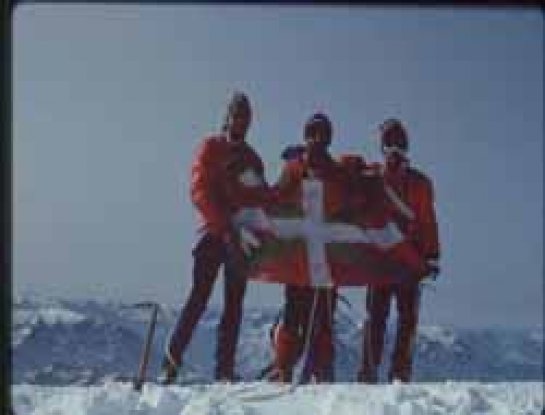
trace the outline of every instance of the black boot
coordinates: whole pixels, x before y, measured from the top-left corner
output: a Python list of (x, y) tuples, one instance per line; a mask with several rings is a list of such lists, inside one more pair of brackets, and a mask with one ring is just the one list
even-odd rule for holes
[(174, 365), (174, 364), (166, 355), (163, 360), (162, 365), (161, 374), (159, 378), (159, 383), (163, 385), (169, 385), (174, 383), (177, 377), (178, 371), (178, 366)]
[(371, 370), (360, 370), (357, 375), (357, 382), (361, 383), (372, 384), (377, 384), (378, 382), (378, 377), (375, 369), (374, 371)]

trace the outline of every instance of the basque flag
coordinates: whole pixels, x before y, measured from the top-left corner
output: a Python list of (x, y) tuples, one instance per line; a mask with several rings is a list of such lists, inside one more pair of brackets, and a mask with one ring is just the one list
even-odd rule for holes
[(424, 264), (422, 258), (393, 221), (379, 219), (376, 224), (363, 227), (353, 223), (330, 220), (324, 213), (324, 185), (319, 179), (303, 179), (301, 208), (284, 209), (274, 206), (266, 211), (260, 208), (242, 208), (235, 214), (234, 223), (240, 232), (242, 244), (249, 262), (249, 278), (258, 281), (318, 287), (380, 285), (400, 282), (408, 278), (415, 278), (424, 273)]

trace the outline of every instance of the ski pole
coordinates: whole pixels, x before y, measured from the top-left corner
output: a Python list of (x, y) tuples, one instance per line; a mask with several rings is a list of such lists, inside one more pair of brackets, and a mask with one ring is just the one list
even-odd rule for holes
[[(372, 315), (365, 306), (365, 315), (363, 325), (363, 343), (362, 368), (364, 368), (365, 362), (366, 360), (371, 367), (370, 370), (372, 370), (373, 381), (378, 383), (378, 367), (380, 363), (376, 361), (375, 356), (375, 352), (373, 347), (372, 328)], [(371, 305), (373, 302), (374, 292), (372, 287), (368, 286), (367, 288), (368, 292), (367, 294), (370, 298)], [(363, 378), (363, 372), (362, 375)]]
[[(276, 367), (275, 362), (275, 358), (267, 364), (267, 365), (257, 372), (257, 380), (262, 380), (269, 377)], [(280, 323), (280, 321), (282, 314), (282, 309), (276, 315), (274, 319), (273, 323), (269, 331), (269, 337), (272, 349), (274, 350), (275, 346), (274, 345), (275, 331)]]
[(314, 292), (313, 301), (309, 317), (302, 356), (302, 361), (301, 368), (298, 374), (294, 376), (290, 391), (293, 391), (303, 381), (303, 377), (308, 370), (309, 362), (309, 358), (311, 347), (312, 338), (314, 333), (315, 316), (318, 300), (318, 291), (315, 287)]
[(157, 319), (157, 315), (159, 310), (159, 305), (156, 303), (146, 303), (145, 306), (152, 306), (152, 313), (150, 321), (147, 332), (146, 339), (143, 351), (141, 357), (138, 372), (133, 384), (134, 390), (139, 391), (141, 390), (144, 381), (150, 353), (154, 333)]

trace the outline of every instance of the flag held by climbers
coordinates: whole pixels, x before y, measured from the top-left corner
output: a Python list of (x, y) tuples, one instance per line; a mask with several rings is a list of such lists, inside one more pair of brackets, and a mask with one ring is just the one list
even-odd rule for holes
[(422, 272), (422, 260), (414, 248), (407, 240), (394, 221), (382, 221), (363, 227), (355, 223), (335, 221), (329, 219), (324, 215), (323, 204), (323, 183), (317, 179), (304, 179), (302, 185), (300, 208), (283, 209), (273, 206), (266, 211), (261, 208), (241, 208), (234, 217), (234, 224), (239, 230), (242, 247), (246, 254), (249, 264), (249, 278), (258, 281), (318, 287), (380, 285), (401, 281), (407, 278), (412, 278)]

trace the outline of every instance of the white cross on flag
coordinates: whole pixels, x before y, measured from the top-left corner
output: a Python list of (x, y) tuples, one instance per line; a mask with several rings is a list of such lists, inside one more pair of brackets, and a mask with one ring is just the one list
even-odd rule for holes
[(234, 219), (235, 226), (240, 230), (242, 244), (249, 261), (249, 278), (261, 281), (317, 287), (375, 285), (387, 284), (422, 272), (422, 261), (414, 249), (405, 239), (402, 233), (393, 221), (382, 223), (376, 227), (364, 228), (352, 223), (328, 221), (324, 213), (324, 187), (322, 181), (315, 179), (304, 179), (302, 183), (301, 201), (302, 211), (296, 213), (267, 215), (262, 208), (244, 208), (238, 211)]

